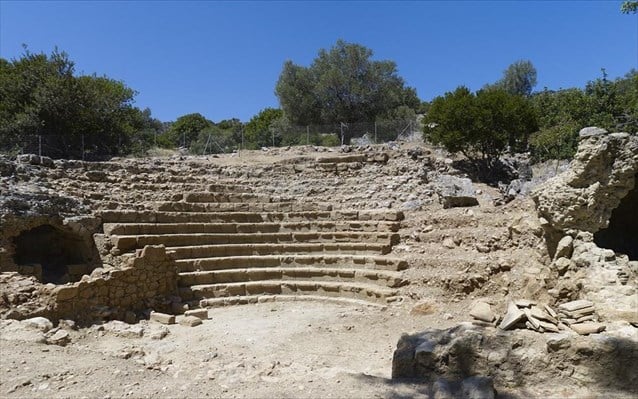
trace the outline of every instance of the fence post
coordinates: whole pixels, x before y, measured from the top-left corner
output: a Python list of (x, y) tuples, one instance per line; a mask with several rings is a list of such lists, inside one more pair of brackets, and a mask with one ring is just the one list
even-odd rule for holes
[(42, 136), (40, 135), (38, 135), (39, 143), (39, 154), (38, 154), (41, 158), (42, 156)]
[(86, 160), (85, 159), (85, 143), (84, 134), (82, 134), (81, 137), (81, 145), (82, 157), (82, 161)]
[(307, 144), (308, 146), (309, 144), (309, 125), (307, 125), (306, 128)]
[(241, 153), (244, 146), (244, 130), (242, 127), (241, 134), (241, 144), (240, 146), (239, 157), (241, 157)]

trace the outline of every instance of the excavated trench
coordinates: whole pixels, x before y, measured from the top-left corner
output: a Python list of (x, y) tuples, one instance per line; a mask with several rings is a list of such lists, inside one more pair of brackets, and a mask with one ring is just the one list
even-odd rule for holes
[(638, 260), (638, 176), (636, 176), (636, 186), (622, 199), (620, 204), (612, 213), (608, 228), (601, 230), (594, 235), (594, 240), (599, 247), (611, 249), (618, 253), (626, 254), (630, 260)]
[(84, 239), (80, 236), (71, 232), (63, 231), (51, 225), (41, 225), (29, 230), (24, 231), (13, 239), (15, 251), (14, 258), (15, 263), (23, 273), (33, 275), (44, 283), (64, 284), (68, 282), (79, 281), (83, 274), (91, 272), (90, 262), (92, 250), (87, 245)]

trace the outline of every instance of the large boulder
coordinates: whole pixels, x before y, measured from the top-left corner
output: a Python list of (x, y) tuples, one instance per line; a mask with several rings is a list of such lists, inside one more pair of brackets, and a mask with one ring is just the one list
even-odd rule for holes
[[(493, 380), (495, 388), (520, 388), (555, 384), (565, 389), (596, 386), (602, 388), (635, 393), (638, 382), (638, 376), (634, 371), (638, 366), (638, 341), (632, 327), (624, 327), (611, 333), (582, 336), (575, 333), (540, 333), (529, 330), (504, 331), (493, 328), (478, 327), (470, 323), (463, 323), (455, 327), (443, 330), (433, 329), (411, 335), (405, 334), (400, 338), (393, 356), (392, 379), (414, 378), (441, 385), (440, 380), (457, 382), (462, 381), (463, 391), (488, 392)], [(459, 391), (455, 397), (468, 397)], [(482, 394), (469, 397), (486, 397)]]
[(436, 185), (440, 201), (444, 208), (475, 206), (479, 204), (477, 199), (475, 190), (471, 181), (469, 178), (464, 178), (448, 175), (440, 175), (436, 181)]

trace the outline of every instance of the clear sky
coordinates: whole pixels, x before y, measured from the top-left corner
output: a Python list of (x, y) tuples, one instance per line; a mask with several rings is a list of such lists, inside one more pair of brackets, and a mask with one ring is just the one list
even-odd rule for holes
[(70, 54), (78, 73), (105, 75), (123, 81), (138, 92), (136, 106), (151, 108), (154, 116), (166, 122), (187, 113), (199, 112), (216, 122), (233, 117), (246, 121), (263, 108), (279, 106), (273, 89), (285, 59), (307, 67), (320, 49), (331, 47), (339, 38), (364, 45), (374, 50), (374, 59), (389, 59), (397, 62), (399, 73), (425, 101), (463, 84), (474, 90), (497, 80), (508, 65), (519, 59), (530, 59), (538, 70), (538, 89), (549, 88), (584, 87), (587, 81), (600, 77), (603, 66), (611, 78), (622, 76), (632, 68), (638, 68), (638, 15), (624, 15), (619, 12), (621, 1), (527, 1), (523, 2), (487, 1), (446, 2), (318, 1), (261, 2), (167, 1), (109, 2), (13, 1), (0, 0), (0, 56), (9, 60), (22, 55), (22, 43), (27, 44), (31, 52), (50, 52), (56, 46)]

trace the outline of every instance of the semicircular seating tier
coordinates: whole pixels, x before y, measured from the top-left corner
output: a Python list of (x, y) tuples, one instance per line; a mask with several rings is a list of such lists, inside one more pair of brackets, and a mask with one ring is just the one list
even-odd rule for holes
[(194, 305), (209, 307), (258, 302), (269, 299), (321, 299), (382, 304), (397, 298), (399, 287), (405, 283), (399, 272), (407, 267), (407, 261), (389, 256), (393, 246), (399, 242), (399, 227), (404, 214), (393, 210), (354, 210), (334, 209), (330, 203), (296, 201), (292, 199), (256, 193), (247, 185), (217, 183), (208, 185), (204, 191), (183, 193), (177, 200), (155, 202), (154, 209), (126, 210), (103, 210), (98, 213), (103, 222), (104, 234), (112, 246), (111, 254), (128, 256), (146, 245), (163, 244), (174, 257), (179, 270), (179, 286), (182, 299)]

